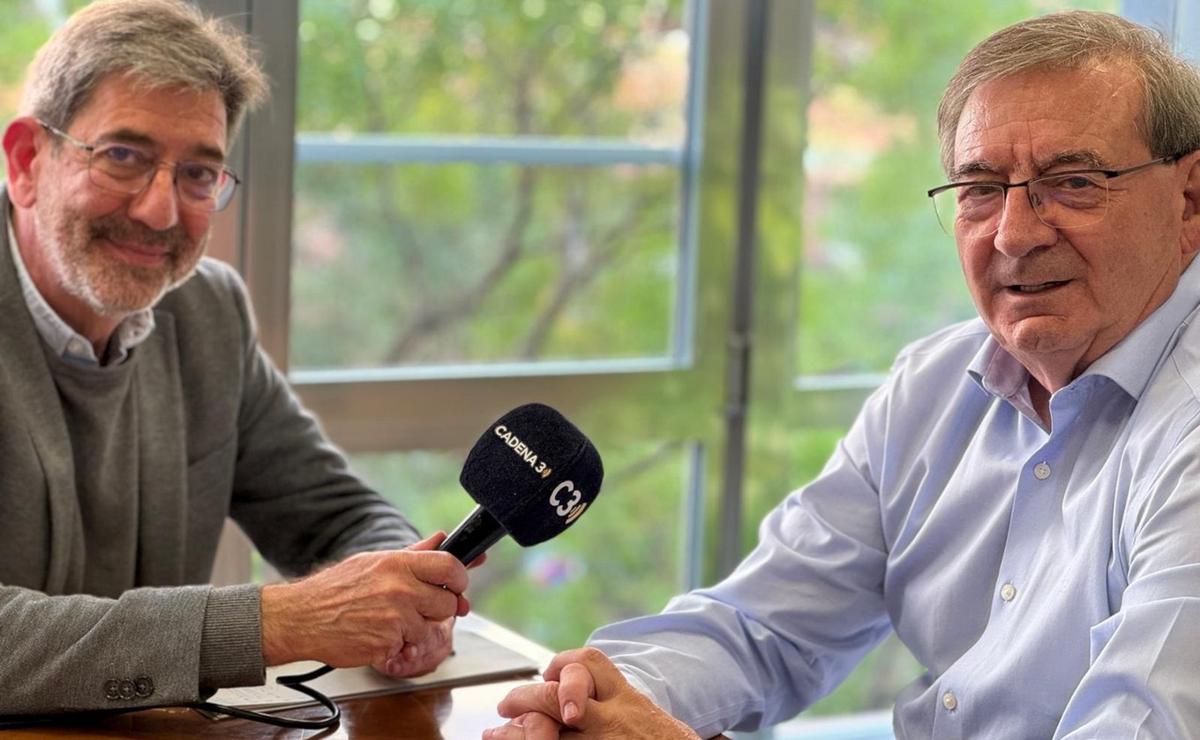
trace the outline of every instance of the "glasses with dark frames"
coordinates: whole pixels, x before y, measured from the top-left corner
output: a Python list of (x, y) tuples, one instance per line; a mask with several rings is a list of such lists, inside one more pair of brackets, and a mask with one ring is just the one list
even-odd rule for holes
[(1184, 154), (1158, 158), (1123, 169), (1090, 168), (1056, 172), (1016, 183), (993, 181), (971, 181), (953, 182), (927, 191), (927, 195), (932, 199), (939, 224), (947, 234), (969, 239), (990, 236), (998, 231), (1009, 190), (1023, 187), (1033, 211), (1043, 223), (1057, 229), (1074, 229), (1094, 225), (1105, 217), (1109, 200), (1109, 181), (1157, 165), (1174, 163)]

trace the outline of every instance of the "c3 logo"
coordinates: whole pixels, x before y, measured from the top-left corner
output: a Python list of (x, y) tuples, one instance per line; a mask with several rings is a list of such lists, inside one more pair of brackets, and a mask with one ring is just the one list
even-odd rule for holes
[[(555, 507), (554, 512), (561, 517), (565, 517), (565, 523), (570, 524), (581, 515), (587, 507), (587, 503), (581, 503), (583, 493), (575, 488), (572, 481), (566, 480), (557, 485), (553, 490), (549, 498), (549, 503)], [(569, 494), (570, 498), (564, 501), (560, 501), (560, 494)]]

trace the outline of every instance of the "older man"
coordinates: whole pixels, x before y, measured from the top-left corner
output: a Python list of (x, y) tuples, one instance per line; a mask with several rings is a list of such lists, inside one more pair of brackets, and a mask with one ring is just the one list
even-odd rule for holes
[(1200, 268), (1193, 265), (1200, 238), (1200, 77), (1154, 34), (1112, 15), (1075, 12), (1041, 17), (1000, 31), (970, 52), (949, 85), (938, 114), (944, 167), (952, 182), (932, 192), (941, 222), (952, 232), (980, 319), (946, 329), (903, 350), (886, 382), (869, 400), (819, 478), (787, 499), (762, 522), (759, 545), (726, 581), (673, 600), (662, 614), (602, 628), (587, 648), (558, 656), (543, 683), (517, 689), (500, 707), (514, 722), (487, 734), (491, 739), (557, 737), (562, 722), (589, 738), (684, 738), (775, 723), (796, 714), (835, 687), (865, 653), (893, 629), (927, 670), (897, 698), (893, 725), (899, 738), (1186, 737), (1200, 726), (1200, 428)]
[[(219, 687), (261, 683), (265, 666), (308, 657), (338, 666), (369, 665), (398, 677), (428, 671), (449, 653), (451, 619), (466, 612), (467, 571), (432, 538), (421, 542), (408, 522), (351, 474), (259, 347), (243, 285), (229, 267), (203, 259), (212, 214), (226, 206), (239, 183), (224, 161), (244, 109), (262, 99), (267, 85), (244, 37), (173, 0), (110, 0), (82, 9), (40, 50), (30, 70), (20, 116), (4, 132), (8, 184), (0, 203), (0, 565), (0, 715), (129, 708), (195, 701)], [(291, 576), (336, 562), (304, 580), (273, 586), (208, 587), (214, 552), (226, 515), (233, 517), (272, 563)]]

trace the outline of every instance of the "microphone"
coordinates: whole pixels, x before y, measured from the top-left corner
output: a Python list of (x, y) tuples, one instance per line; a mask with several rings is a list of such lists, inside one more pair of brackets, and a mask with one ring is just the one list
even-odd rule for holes
[(535, 545), (559, 535), (579, 518), (599, 493), (603, 477), (603, 468), (599, 453), (587, 437), (556, 410), (543, 404), (531, 403), (513, 409), (495, 421), (473, 446), (460, 473), (460, 483), (478, 506), (448, 536), (438, 549), (449, 552), (467, 565), (507, 533), (524, 548)]

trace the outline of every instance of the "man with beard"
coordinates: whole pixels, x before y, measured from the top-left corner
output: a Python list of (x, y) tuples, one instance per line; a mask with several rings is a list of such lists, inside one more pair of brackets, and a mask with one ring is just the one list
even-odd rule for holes
[[(227, 205), (239, 182), (223, 162), (243, 113), (262, 99), (267, 85), (245, 37), (175, 0), (110, 0), (77, 12), (40, 50), (29, 71), (21, 115), (3, 132), (8, 179), (0, 209), (0, 494), (0, 715), (18, 715), (77, 710), (118, 709), (192, 702), (220, 687), (262, 683), (265, 666), (308, 658), (339, 666), (369, 665), (396, 677), (428, 672), (448, 654), (453, 617), (466, 613), (467, 571), (451, 555), (434, 551), (443, 534), (421, 540), (408, 522), (351, 473), (260, 348), (243, 286), (232, 269), (203, 257), (212, 215)], [(279, 571), (302, 579), (269, 586), (207, 587), (216, 546), (225, 518), (231, 515)]]
[(762, 522), (758, 546), (723, 583), (675, 598), (662, 613), (600, 628), (589, 646), (552, 661), (544, 683), (516, 689), (500, 707), (514, 722), (486, 734), (488, 740), (555, 739), (565, 723), (571, 737), (669, 740), (773, 724), (797, 714), (837, 686), (872, 647), (894, 631), (925, 670), (895, 700), (894, 725), (897, 738), (1183, 738), (1200, 732), (1200, 312), (1200, 76), (1152, 31), (1105, 13), (1069, 12), (1036, 18), (999, 31), (970, 51), (949, 83), (937, 115), (943, 166), (951, 182), (929, 191), (939, 220), (951, 235), (980, 318), (942, 330), (902, 350), (886, 382), (871, 397), (817, 479), (784, 499)]

